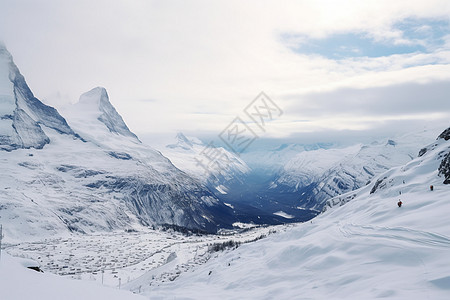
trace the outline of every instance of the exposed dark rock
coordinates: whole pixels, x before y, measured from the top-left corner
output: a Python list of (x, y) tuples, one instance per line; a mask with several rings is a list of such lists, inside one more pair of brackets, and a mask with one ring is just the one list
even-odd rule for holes
[(101, 174), (104, 174), (105, 172), (98, 170), (85, 169), (85, 168), (72, 165), (62, 165), (56, 168), (56, 169), (61, 172), (70, 173), (76, 178), (85, 178)]
[(33, 270), (37, 272), (43, 273), (43, 272), (40, 268), (39, 266), (30, 266), (26, 268)]
[(377, 180), (370, 192), (370, 194), (372, 194), (376, 192), (378, 188), (382, 188), (385, 184), (383, 184), (383, 181), (388, 177), (383, 177), (385, 178), (379, 179)]
[(58, 167), (57, 166), (57, 170), (61, 172), (68, 172), (68, 171), (76, 169), (76, 166), (70, 165), (62, 165)]
[(358, 194), (353, 194), (343, 197), (336, 197), (331, 199), (327, 201), (325, 205), (322, 209), (322, 212), (324, 212), (331, 208), (335, 206), (341, 206), (354, 199), (357, 195)]
[(127, 154), (129, 153), (119, 152), (114, 152), (112, 151), (108, 153), (111, 157), (113, 157), (117, 159), (128, 160), (132, 159), (131, 155)]
[(442, 139), (446, 140), (446, 141), (450, 139), (450, 127), (449, 127), (440, 134), (437, 139)]
[(389, 139), (390, 140), (388, 140), (386, 145), (396, 146), (398, 144), (394, 141)]
[(40, 165), (35, 163), (29, 162), (25, 162), (27, 161), (18, 163), (19, 166), (27, 168), (33, 170), (37, 169), (39, 166)]
[(426, 147), (424, 148), (422, 148), (419, 152), (418, 157), (422, 157), (428, 150)]
[(374, 176), (376, 175), (370, 170), (366, 167), (364, 165), (363, 169), (366, 173), (373, 177)]
[(438, 169), (439, 171), (439, 176), (444, 176), (444, 178), (445, 178), (443, 183), (446, 184), (450, 184), (450, 152), (446, 154), (440, 165)]

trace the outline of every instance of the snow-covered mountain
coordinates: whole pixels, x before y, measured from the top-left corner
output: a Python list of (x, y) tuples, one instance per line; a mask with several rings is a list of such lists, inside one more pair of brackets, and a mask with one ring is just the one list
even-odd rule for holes
[(43, 130), (43, 126), (50, 128), (62, 134), (76, 136), (63, 117), (52, 107), (45, 105), (35, 97), (27, 85), (24, 78), (20, 73), (13, 61), (12, 57), (7, 50), (4, 45), (0, 43), (0, 150), (11, 151), (17, 149), (33, 148), (40, 149), (50, 142), (50, 140)]
[(6, 49), (0, 48), (0, 109), (1, 113), (0, 188), (0, 222), (5, 225), (8, 240), (58, 234), (65, 231), (92, 232), (134, 228), (156, 224), (171, 224), (191, 228), (213, 231), (220, 225), (226, 226), (233, 221), (228, 219), (231, 210), (217, 199), (202, 183), (178, 169), (159, 152), (143, 144), (128, 128), (121, 117), (111, 104), (105, 89), (96, 88), (82, 95), (79, 102), (66, 110), (67, 122), (55, 109), (44, 104), (34, 97)]
[(312, 208), (320, 210), (328, 199), (357, 189), (369, 183), (373, 177), (393, 167), (404, 164), (413, 159), (422, 145), (431, 141), (432, 131), (424, 131), (400, 136), (393, 139), (389, 139), (365, 145), (361, 144), (343, 148), (322, 149), (300, 152), (284, 165), (283, 169), (271, 185), (269, 189), (283, 193), (293, 193), (297, 195), (299, 207)]
[[(375, 177), (370, 184), (354, 191), (330, 200), (331, 208), (310, 222), (296, 225), (287, 231), (222, 254), (192, 272), (183, 274), (175, 281), (147, 288), (146, 294), (155, 299), (179, 298), (188, 299), (213, 298), (219, 295), (227, 299), (371, 299), (379, 298), (400, 299), (448, 299), (450, 283), (450, 219), (447, 214), (450, 209), (450, 185), (443, 182), (449, 178), (442, 173), (442, 166), (450, 154), (450, 137), (447, 133), (448, 139), (440, 138), (425, 149), (423, 153), (406, 164), (389, 170)], [(401, 198), (403, 206), (399, 208), (396, 203)], [(435, 188), (431, 192), (430, 184)]]
[(233, 185), (243, 183), (245, 176), (249, 173), (250, 169), (244, 161), (237, 155), (228, 151), (222, 147), (217, 147), (213, 145), (207, 145), (195, 137), (187, 137), (182, 133), (178, 133), (173, 142), (158, 149), (173, 162), (175, 166), (201, 181), (206, 185), (215, 193), (226, 194)]
[(297, 155), (302, 152), (323, 149), (328, 149), (337, 146), (331, 143), (318, 143), (314, 144), (283, 144), (273, 149), (257, 149), (253, 150), (251, 149), (241, 154), (243, 160), (249, 165), (251, 169), (258, 171), (262, 171), (268, 174), (275, 174), (281, 171), (287, 163)]
[[(82, 94), (78, 102), (70, 111), (66, 112), (72, 116), (72, 124), (77, 121), (86, 122), (86, 121), (92, 123), (91, 127), (99, 124), (95, 121), (99, 121), (112, 133), (133, 138), (138, 141), (140, 141), (135, 134), (131, 132), (119, 114), (110, 102), (106, 89), (99, 87), (97, 87), (88, 92)], [(94, 139), (98, 139), (106, 135), (102, 131), (100, 136), (93, 137)], [(78, 123), (75, 125), (86, 127), (86, 123)], [(82, 134), (87, 135), (90, 133), (85, 131)]]

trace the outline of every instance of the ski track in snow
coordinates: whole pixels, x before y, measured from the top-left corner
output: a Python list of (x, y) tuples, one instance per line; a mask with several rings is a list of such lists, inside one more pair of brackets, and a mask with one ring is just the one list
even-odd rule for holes
[(407, 242), (416, 245), (439, 247), (447, 249), (450, 248), (450, 238), (439, 234), (407, 228), (399, 227), (394, 228), (386, 227), (381, 227), (366, 225), (360, 225), (347, 223), (339, 226), (339, 230), (345, 238), (362, 237), (377, 239), (383, 239), (388, 240), (392, 243)]

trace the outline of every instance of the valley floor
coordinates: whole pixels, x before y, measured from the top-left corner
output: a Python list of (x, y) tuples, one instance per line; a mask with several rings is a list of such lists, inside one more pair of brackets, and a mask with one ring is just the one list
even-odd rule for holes
[(150, 286), (156, 286), (167, 281), (173, 281), (183, 273), (191, 271), (198, 266), (203, 264), (223, 248), (227, 249), (235, 248), (239, 245), (263, 238), (277, 231), (285, 231), (290, 225), (256, 227), (238, 231), (230, 231), (217, 235), (192, 235), (188, 236), (169, 229), (165, 231), (157, 230), (150, 230), (142, 232), (121, 232), (92, 235), (73, 235), (37, 241), (3, 245), (9, 255), (31, 259), (39, 263), (44, 272), (51, 273), (74, 279), (78, 279), (95, 282), (106, 286), (130, 290), (136, 293), (141, 293)]

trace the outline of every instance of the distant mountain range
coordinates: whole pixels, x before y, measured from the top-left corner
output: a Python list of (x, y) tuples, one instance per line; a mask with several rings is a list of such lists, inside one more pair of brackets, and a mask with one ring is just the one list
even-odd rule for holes
[(357, 189), (370, 183), (372, 178), (393, 167), (407, 163), (417, 156), (420, 146), (431, 141), (433, 132), (425, 130), (420, 132), (398, 136), (393, 139), (387, 139), (369, 144), (360, 144), (343, 148), (322, 149), (301, 152), (296, 155), (285, 164), (272, 183), (269, 189), (284, 193), (293, 193), (298, 195), (299, 207), (321, 210), (326, 201), (331, 198)]

